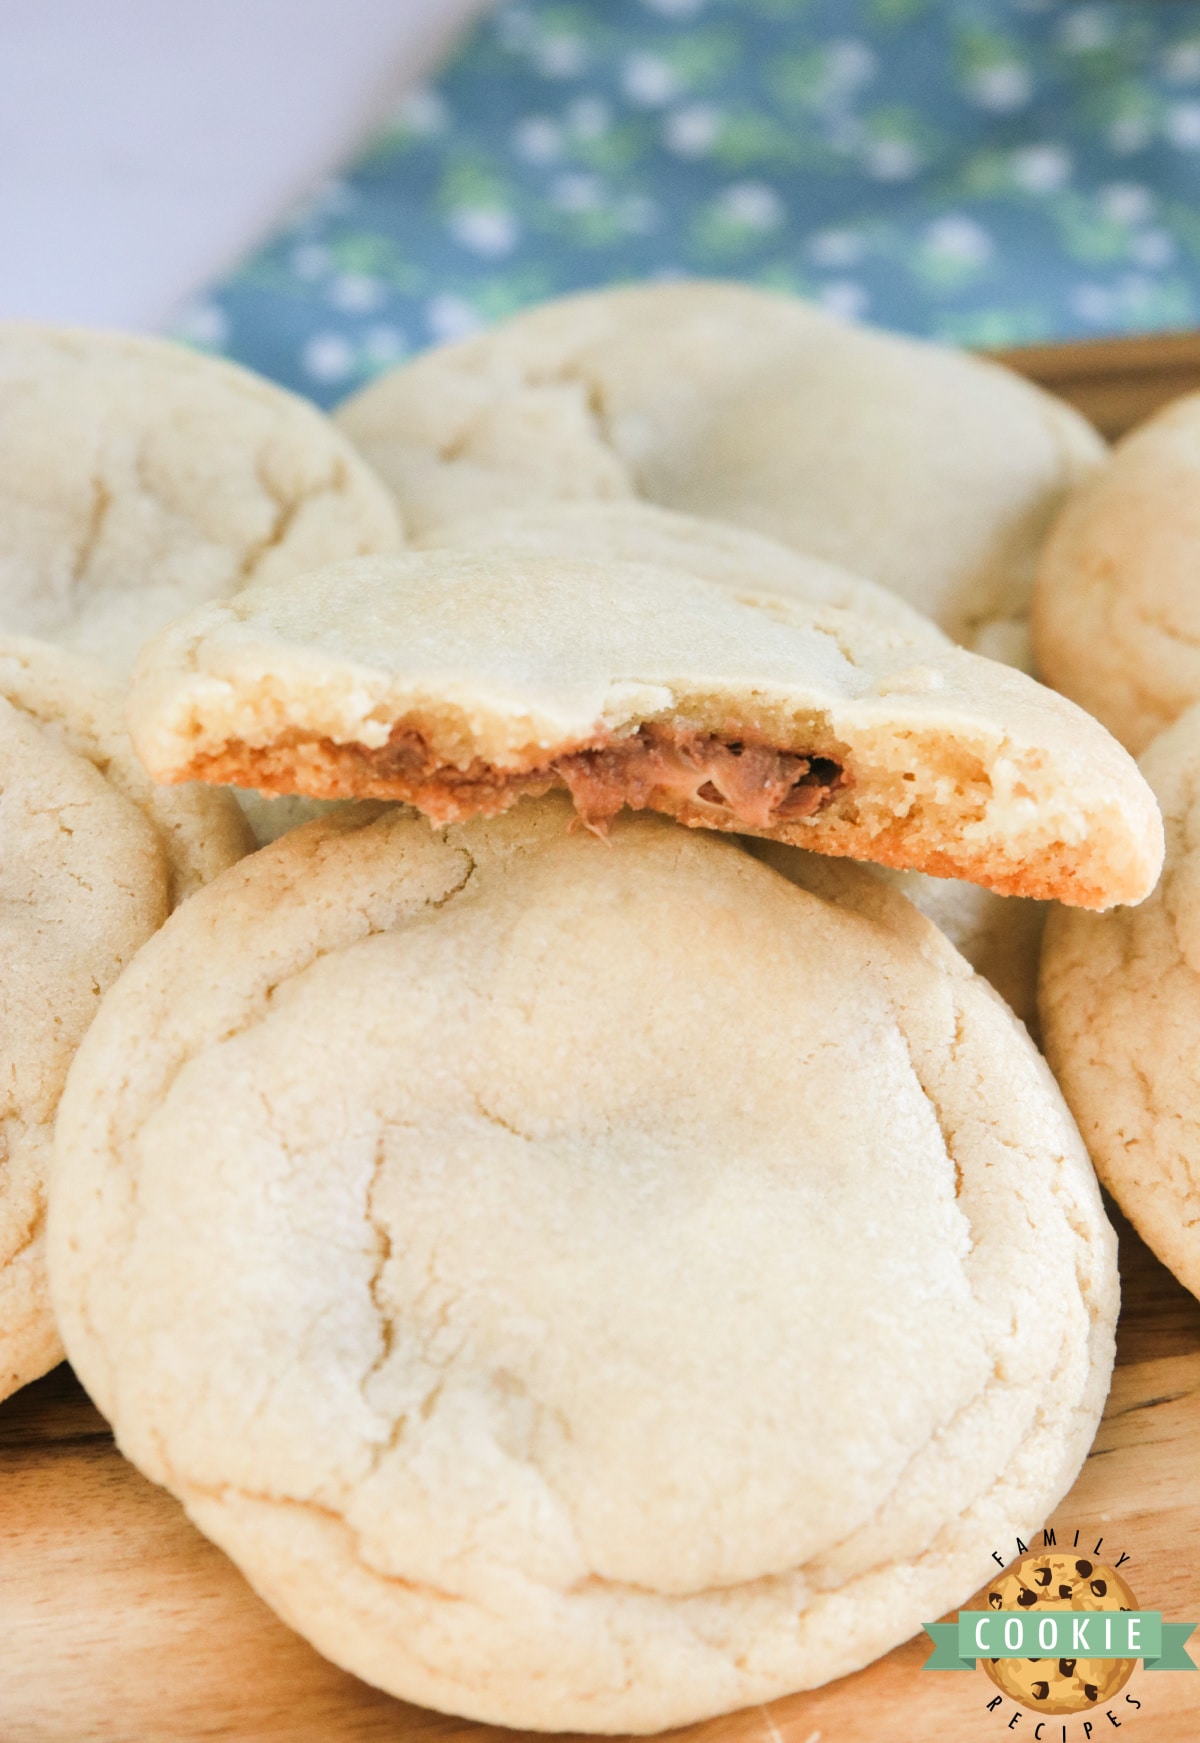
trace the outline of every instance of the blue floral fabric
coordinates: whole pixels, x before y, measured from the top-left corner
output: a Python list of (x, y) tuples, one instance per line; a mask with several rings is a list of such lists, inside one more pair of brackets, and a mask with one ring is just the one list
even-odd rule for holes
[(456, 337), (547, 296), (616, 281), (678, 275), (730, 276), (795, 291), (886, 326), (977, 345), (1200, 325), (1200, 5), (1194, 0), (941, 0), (508, 0), (477, 25), (436, 84), (410, 93), (375, 139), (228, 278), (181, 312), (173, 330), (194, 343), (229, 354), (327, 404), (418, 348)]

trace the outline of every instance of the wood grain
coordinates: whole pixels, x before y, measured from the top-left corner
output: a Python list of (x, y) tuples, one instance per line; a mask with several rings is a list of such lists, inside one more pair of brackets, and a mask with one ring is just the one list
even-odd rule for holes
[[(421, 1743), (425, 1738), (500, 1743), (514, 1735), (400, 1704), (332, 1667), (277, 1621), (225, 1558), (191, 1527), (176, 1502), (142, 1478), (116, 1451), (107, 1427), (65, 1366), (0, 1406), (0, 1743)], [(1103, 1424), (1081, 1475), (1052, 1520), (1058, 1534), (1130, 1556), (1123, 1568), (1141, 1604), (1177, 1620), (1200, 1618), (1200, 1304), (1173, 1279), (1117, 1216), (1124, 1293), (1117, 1370)], [(930, 1648), (922, 1635), (863, 1671), (820, 1689), (671, 1734), (696, 1743), (974, 1743), (1033, 1736), (1035, 1718), (1008, 1701), (988, 1712), (996, 1692), (980, 1672), (926, 1675), (920, 1670)], [(1200, 335), (1025, 350), (1007, 356), (1015, 367), (1061, 392), (1114, 435), (1180, 391), (1200, 385)], [(1200, 1676), (1139, 1670), (1125, 1692), (1143, 1703), (1137, 1710), (1118, 1701), (1115, 1714), (1129, 1743), (1194, 1743), (1200, 1736)], [(1101, 1708), (1090, 1716), (1095, 1739), (1115, 1735)], [(1069, 1743), (1087, 1743), (1080, 1718), (1066, 1722)], [(1047, 1727), (1042, 1743), (1060, 1743), (1060, 1732)], [(1016, 1544), (997, 1544), (1006, 1559)]]

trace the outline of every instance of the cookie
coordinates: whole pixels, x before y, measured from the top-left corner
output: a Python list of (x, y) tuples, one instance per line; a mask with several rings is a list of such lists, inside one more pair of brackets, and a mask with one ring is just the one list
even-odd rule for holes
[(736, 595), (745, 594), (748, 584), (764, 592), (792, 597), (814, 605), (856, 611), (942, 644), (948, 638), (927, 618), (894, 593), (834, 565), (800, 553), (746, 529), (711, 518), (687, 515), (638, 500), (539, 503), (526, 508), (502, 510), (436, 527), (414, 542), (416, 548), (478, 551), (515, 550), (548, 557), (581, 557), (593, 561), (631, 561), (680, 570), (723, 585)]
[(1109, 1380), (1117, 1299), (1115, 1248), (1086, 1155), (1045, 1066), (1012, 1017), (911, 904), (860, 868), (817, 860), (828, 896), (797, 888), (724, 839), (648, 816), (619, 818), (606, 844), (565, 826), (570, 807), (555, 795), (489, 820), (435, 830), (411, 812), (353, 806), (250, 857), (175, 914), (110, 994), (75, 1061), (60, 1117), (50, 1237), (53, 1296), (72, 1361), (135, 1464), (170, 1490), (286, 1620), (347, 1669), (409, 1700), (520, 1728), (646, 1732), (759, 1701), (851, 1672), (977, 1589), (998, 1536), (1040, 1524), (1085, 1457)]
[(1045, 679), (1095, 714), (1135, 755), (1200, 697), (1200, 393), (1177, 400), (1117, 444), (1108, 463), (1071, 497), (1048, 539), (1038, 574), (1032, 623), (1036, 660)]
[[(1063, 1612), (1111, 1612), (1138, 1609), (1134, 1595), (1118, 1571), (1090, 1557), (1060, 1552), (1027, 1555), (988, 1586), (987, 1603), (991, 1608)], [(1081, 1712), (1098, 1703), (1108, 1703), (1122, 1690), (1136, 1667), (1137, 1659), (1051, 1658), (981, 1660), (983, 1668), (996, 1686), (1029, 1709), (1053, 1715)]]
[[(418, 547), (478, 550), (519, 549), (551, 556), (577, 555), (596, 560), (638, 561), (679, 569), (725, 585), (735, 594), (744, 594), (748, 579), (763, 590), (864, 613), (943, 642), (941, 632), (897, 594), (740, 527), (662, 508), (642, 500), (553, 502), (500, 511), (437, 527), (414, 542)], [(1036, 1035), (1037, 963), (1045, 910), (1041, 904), (998, 896), (969, 883), (880, 868), (933, 920)], [(785, 870), (786, 857), (803, 849), (782, 849), (776, 869)]]
[(547, 303), (485, 333), (429, 353), (367, 387), (339, 409), (338, 422), (392, 487), (413, 532), (493, 509), (563, 498), (646, 498), (669, 508), (733, 521), (893, 589), (959, 640), (995, 657), (1024, 658), (1024, 620), (1038, 547), (1066, 492), (1098, 466), (1104, 447), (1091, 427), (1066, 405), (995, 364), (948, 349), (838, 321), (809, 303), (747, 286), (699, 281), (610, 289)]
[(1154, 741), (1140, 764), (1161, 805), (1166, 831), (1166, 860), (1161, 881), (1151, 898), (1137, 911), (1118, 909), (1101, 919), (1053, 912), (1047, 926), (1041, 970), (1040, 1007), (1046, 1050), (1103, 1181), (1148, 1244), (1193, 1294), (1200, 1293), (1200, 1036), (1200, 704)]
[(745, 594), (675, 569), (503, 552), (427, 551), (338, 565), (295, 582), (259, 585), (180, 620), (145, 649), (135, 675), (129, 719), (136, 750), (155, 779), (220, 781), (322, 798), (373, 797), (407, 800), (440, 821), (499, 812), (524, 795), (566, 785), (584, 822), (599, 830), (624, 804), (661, 810), (691, 825), (768, 836), (819, 850), (973, 881), (997, 890), (1099, 907), (1139, 900), (1153, 887), (1161, 859), (1161, 825), (1153, 799), (1129, 757), (1090, 716), (1016, 671), (864, 616), (748, 588)]
[[(944, 934), (964, 958), (998, 991), (1036, 1040), (1040, 1034), (1037, 1006), (1038, 965), (1048, 904), (1015, 897), (1005, 897), (966, 882), (876, 866), (871, 871), (897, 888)], [(809, 852), (783, 843), (751, 840), (746, 842), (747, 849), (785, 876), (803, 883), (812, 877)]]
[(0, 1163), (0, 1398), (46, 1371), (63, 1357), (47, 1299), (44, 1242), (45, 1189), (56, 1107), (71, 1059), (108, 986), (181, 898), (237, 859), (250, 846), (239, 811), (227, 795), (205, 788), (153, 789), (130, 750), (122, 722), (122, 697), (102, 672), (47, 645), (0, 636), (0, 821), (5, 849), (0, 859), (0, 1047), (4, 1078), (4, 1146)]
[(391, 549), (401, 541), (394, 502), (343, 436), (311, 405), (242, 369), (157, 339), (0, 322), (0, 629), (45, 638), (127, 672), (141, 643), (162, 625), (201, 602), (233, 592), (255, 577), (282, 579), (332, 560)]

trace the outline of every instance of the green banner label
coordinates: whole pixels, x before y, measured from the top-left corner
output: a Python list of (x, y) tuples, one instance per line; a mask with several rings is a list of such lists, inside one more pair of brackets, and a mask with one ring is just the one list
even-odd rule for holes
[(1035, 1658), (1142, 1659), (1147, 1670), (1196, 1670), (1184, 1646), (1197, 1624), (1165, 1623), (1159, 1611), (991, 1610), (981, 1612), (961, 1611), (957, 1623), (923, 1625), (936, 1646), (924, 1669), (970, 1670), (978, 1659)]

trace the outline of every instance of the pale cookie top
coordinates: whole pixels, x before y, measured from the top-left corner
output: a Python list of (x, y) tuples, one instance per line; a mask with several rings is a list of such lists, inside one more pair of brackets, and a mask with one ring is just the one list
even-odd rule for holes
[(909, 900), (942, 931), (978, 973), (997, 990), (1037, 1041), (1041, 1034), (1037, 1010), (1038, 971), (1043, 934), (1049, 903), (996, 893), (962, 881), (879, 867), (879, 874), (893, 880)]
[(552, 798), (437, 833), (412, 813), (355, 806), (264, 849), (189, 902), (139, 955), (86, 1037), (63, 1101), (51, 1225), (52, 1288), (70, 1357), (136, 1465), (173, 1491), (281, 1614), (338, 1663), (410, 1700), (520, 1727), (644, 1731), (758, 1701), (853, 1670), (967, 1596), (985, 1576), (992, 1544), (1045, 1518), (1084, 1458), (1107, 1391), (1117, 1299), (1115, 1245), (1085, 1153), (1046, 1067), (1004, 1006), (904, 898), (858, 868), (815, 861), (819, 895), (797, 888), (722, 839), (646, 817), (619, 820), (607, 844), (566, 828), (566, 803)]
[(1101, 907), (1146, 896), (1161, 865), (1161, 825), (1153, 798), (1128, 755), (1090, 716), (1020, 673), (868, 617), (746, 587), (745, 592), (671, 568), (501, 552), (429, 551), (346, 563), (287, 584), (261, 584), (174, 624), (145, 649), (135, 675), (129, 721), (136, 750), (157, 780), (207, 779), (326, 798), (361, 796), (406, 799), (441, 821), (500, 811), (523, 794), (567, 785), (585, 822), (599, 827), (625, 803), (662, 810), (689, 824), (768, 835), (822, 851), (969, 879), (998, 890)]
[[(1040, 1034), (1037, 1007), (1039, 957), (1048, 904), (1015, 897), (1005, 897), (973, 884), (875, 865), (870, 870), (901, 891), (940, 930), (974, 969), (998, 991), (1036, 1040)], [(814, 875), (808, 863), (811, 856), (803, 849), (772, 841), (747, 839), (745, 845), (755, 856), (792, 880), (806, 885)]]
[(1192, 1292), (1200, 1295), (1200, 709), (1197, 705), (1154, 742), (1140, 763), (1161, 804), (1166, 830), (1166, 861), (1159, 887), (1141, 908), (1093, 918), (1052, 912), (1043, 948), (1040, 1000), (1046, 1049), (1102, 1178), (1148, 1244)]
[(0, 629), (38, 635), (127, 670), (144, 639), (181, 612), (257, 578), (282, 578), (339, 558), (391, 549), (401, 541), (395, 510), (388, 493), (329, 420), (307, 403), (238, 367), (160, 340), (0, 322)]
[(0, 1398), (54, 1364), (63, 1354), (46, 1299), (42, 1233), (48, 1156), (57, 1103), (72, 1055), (109, 984), (177, 901), (239, 857), (249, 845), (239, 811), (227, 795), (206, 788), (154, 789), (132, 755), (123, 728), (121, 698), (102, 673), (53, 648), (18, 638), (0, 637), (0, 987), (0, 1059), (3, 1063), (4, 1150), (0, 1165)]
[(734, 284), (695, 282), (607, 290), (548, 303), (470, 339), (431, 352), (368, 387), (340, 408), (337, 420), (395, 491), (413, 532), (491, 509), (556, 498), (641, 496), (669, 507), (740, 523), (896, 590), (955, 637), (998, 655), (1015, 651), (1041, 537), (1067, 491), (1098, 464), (1104, 448), (1092, 428), (1066, 405), (1002, 368), (963, 353), (842, 322), (797, 299)]
[(1043, 677), (1101, 719), (1136, 755), (1200, 695), (1200, 393), (1174, 402), (1118, 444), (1107, 465), (1071, 497), (1047, 542), (1039, 570), (1033, 616), (1034, 648)]
[(418, 548), (490, 551), (509, 549), (547, 556), (640, 562), (684, 571), (721, 584), (741, 595), (750, 583), (765, 592), (795, 597), (811, 604), (857, 611), (942, 644), (947, 639), (934, 623), (892, 591), (735, 524), (669, 510), (639, 499), (539, 503), (523, 508), (500, 510), (437, 526), (413, 542)]

